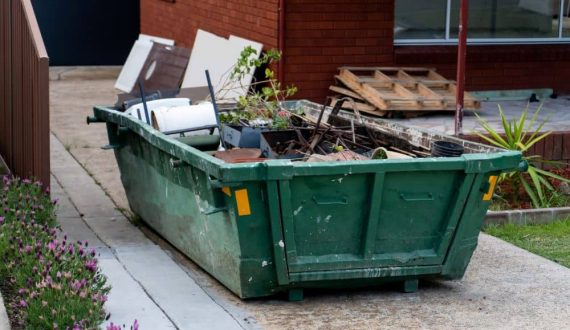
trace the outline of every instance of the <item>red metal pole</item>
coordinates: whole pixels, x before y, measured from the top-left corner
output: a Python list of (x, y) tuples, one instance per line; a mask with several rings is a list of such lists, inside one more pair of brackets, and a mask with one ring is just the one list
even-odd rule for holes
[(468, 21), (468, 12), (469, 0), (461, 0), (459, 23), (458, 48), (457, 72), (456, 84), (457, 82), (456, 96), (455, 130), (455, 136), (462, 134), (464, 110), (465, 77), (467, 43)]
[(285, 79), (284, 74), (284, 65), (285, 31), (285, 0), (279, 0), (278, 5), (279, 14), (278, 17), (279, 22), (278, 25), (278, 48), (280, 52), (282, 57), (278, 63), (278, 70), (277, 74), (280, 81), (284, 83)]

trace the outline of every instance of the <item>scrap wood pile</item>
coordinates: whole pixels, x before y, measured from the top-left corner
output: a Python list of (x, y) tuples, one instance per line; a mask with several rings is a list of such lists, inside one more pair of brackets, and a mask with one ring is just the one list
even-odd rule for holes
[[(430, 157), (429, 150), (424, 150), (418, 147), (413, 147), (405, 141), (399, 141), (395, 138), (386, 136), (356, 119), (350, 120), (337, 116), (341, 102), (328, 114), (326, 122), (323, 118), (327, 107), (323, 107), (317, 118), (297, 110), (280, 110), (280, 116), (288, 123), (287, 127), (279, 129), (273, 129), (269, 126), (253, 127), (242, 121), (239, 131), (236, 126), (228, 125), (223, 125), (224, 138), (229, 144), (228, 149), (216, 152), (214, 156), (232, 163), (263, 161), (269, 159), (287, 159), (293, 161), (303, 161), (314, 162), (381, 159), (400, 159), (424, 157)], [(258, 140), (252, 142), (251, 135), (247, 138), (249, 144), (242, 144), (243, 141), (234, 138), (233, 134), (239, 134), (243, 140), (249, 128), (249, 134), (256, 135)], [(228, 138), (227, 129), (232, 133)]]
[[(354, 101), (342, 107), (351, 110), (356, 110), (377, 116), (384, 117), (404, 116), (408, 118), (436, 111), (456, 111), (456, 87), (455, 82), (448, 80), (437, 73), (435, 69), (423, 68), (381, 67), (340, 67), (339, 73), (335, 75), (336, 85), (330, 86), (330, 90), (336, 93), (332, 100), (331, 107), (335, 104), (339, 98), (349, 97)], [(475, 110), (480, 108), (480, 102), (468, 93), (465, 93), (465, 99), (464, 108), (468, 110)]]

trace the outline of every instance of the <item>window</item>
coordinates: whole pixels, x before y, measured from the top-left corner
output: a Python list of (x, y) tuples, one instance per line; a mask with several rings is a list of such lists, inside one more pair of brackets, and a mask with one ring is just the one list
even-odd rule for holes
[[(468, 39), (469, 43), (527, 43), (534, 42), (553, 43), (570, 42), (570, 0), (476, 0), (469, 2), (469, 22)], [(396, 44), (451, 44), (457, 42), (460, 0), (433, 0), (420, 2), (416, 0), (396, 0), (394, 33)]]

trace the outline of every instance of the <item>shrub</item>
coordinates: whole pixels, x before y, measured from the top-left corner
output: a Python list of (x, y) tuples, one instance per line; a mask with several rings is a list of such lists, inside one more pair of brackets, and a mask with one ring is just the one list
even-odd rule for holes
[[(522, 112), (519, 118), (509, 121), (506, 117), (500, 105), (499, 106), (499, 112), (504, 132), (504, 137), (486, 121), (476, 114), (480, 125), (489, 136), (476, 132), (477, 135), (491, 144), (504, 149), (518, 151), (525, 153), (534, 145), (552, 133), (550, 132), (540, 133), (548, 119), (543, 120), (535, 129), (534, 127), (538, 116), (541, 110), (541, 106), (537, 109), (529, 121), (527, 121), (528, 107)], [(555, 164), (555, 162), (546, 162), (536, 155), (526, 155), (522, 157), (529, 163), (527, 173), (515, 172), (508, 173), (501, 175), (500, 180), (509, 183), (516, 199), (521, 186), (529, 197), (532, 203), (535, 208), (548, 207), (549, 203), (549, 197), (545, 192), (556, 192), (549, 179), (553, 179), (565, 182), (570, 182), (570, 180), (564, 178), (556, 174), (538, 167), (539, 163), (546, 163)]]
[(5, 185), (0, 194), (0, 202), (3, 206), (0, 210), (0, 277), (10, 291), (8, 308), (12, 321), (31, 329), (75, 329), (96, 328), (106, 318), (103, 307), (110, 289), (98, 267), (95, 249), (88, 250), (88, 242), (69, 242), (66, 236), (58, 239), (58, 234), (62, 235), (60, 228), (56, 227), (55, 208), (47, 193), (42, 190), (41, 184), (25, 180), (4, 178)]

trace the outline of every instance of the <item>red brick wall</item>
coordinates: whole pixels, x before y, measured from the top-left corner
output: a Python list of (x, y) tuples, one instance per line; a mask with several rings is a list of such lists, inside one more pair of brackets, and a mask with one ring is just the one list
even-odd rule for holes
[(393, 60), (393, 22), (394, 0), (287, 0), (285, 8), (286, 16), (284, 61), (285, 71), (285, 81), (289, 84), (293, 83), (300, 89), (295, 98), (307, 98), (322, 103), (328, 92), (328, 86), (332, 84), (334, 75), (339, 66), (356, 65), (390, 65)]
[[(450, 79), (455, 79), (456, 46), (393, 46), (394, 0), (286, 0), (286, 16), (284, 61), (285, 82), (300, 87), (296, 98), (306, 98), (319, 102), (323, 102), (338, 67), (346, 65), (403, 66), (423, 66), (436, 67), (440, 73)], [(261, 42), (268, 48), (278, 48), (278, 0), (257, 1), (249, 0), (177, 0), (174, 4), (159, 0), (141, 0), (141, 32), (175, 39), (181, 45), (191, 48), (197, 28), (201, 28), (222, 36), (233, 34)], [(570, 45), (530, 45), (494, 46), (470, 46), (468, 50), (467, 90), (519, 89), (524, 88), (553, 88), (559, 93), (570, 92)]]
[(227, 38), (231, 34), (263, 43), (266, 48), (276, 48), (278, 44), (278, 0), (265, 0), (261, 1), (247, 0), (178, 0), (174, 3), (158, 0), (141, 0), (141, 33), (159, 36), (176, 40), (177, 44), (187, 47), (192, 47), (197, 29), (202, 29)]
[[(496, 46), (487, 45), (483, 46), (468, 46), (466, 84), (468, 90), (526, 89), (527, 88), (552, 88), (559, 93), (565, 93), (570, 92), (570, 63), (570, 45), (510, 45)], [(456, 47), (448, 46), (402, 46), (395, 48), (395, 65), (406, 66), (428, 66), (437, 68), (440, 73), (449, 79), (455, 79), (457, 54)]]

